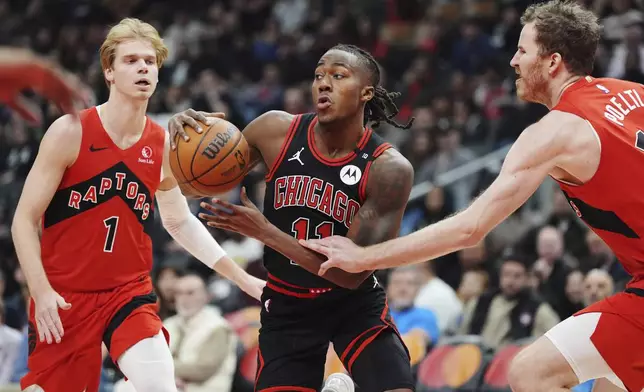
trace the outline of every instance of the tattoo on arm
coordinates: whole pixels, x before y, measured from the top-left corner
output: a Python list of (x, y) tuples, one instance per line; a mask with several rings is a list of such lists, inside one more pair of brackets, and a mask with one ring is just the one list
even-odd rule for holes
[[(383, 242), (397, 237), (402, 219), (413, 183), (413, 167), (401, 154), (394, 150), (388, 150), (373, 163), (368, 179), (366, 200), (354, 218), (347, 237), (351, 238), (357, 245), (366, 246)], [(358, 275), (361, 280), (366, 279), (372, 271), (366, 271)]]

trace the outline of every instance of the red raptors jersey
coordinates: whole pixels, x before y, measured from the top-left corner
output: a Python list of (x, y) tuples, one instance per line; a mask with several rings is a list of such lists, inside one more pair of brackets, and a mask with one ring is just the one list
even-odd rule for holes
[(635, 83), (613, 79), (599, 79), (584, 77), (565, 90), (559, 103), (552, 109), (574, 114), (586, 120), (594, 129), (601, 144), (600, 162), (596, 174), (586, 183), (580, 186), (559, 182), (560, 186), (574, 210), (606, 243), (613, 251), (624, 267), (634, 277), (628, 286), (644, 288), (644, 170), (644, 86)]
[(60, 185), (43, 217), (43, 230), (41, 242), (43, 266), (54, 289), (69, 291), (99, 291), (113, 288), (149, 274), (152, 267), (152, 247), (150, 232), (153, 222), (154, 196), (161, 179), (161, 170), (164, 148), (165, 130), (148, 118), (141, 139), (128, 149), (123, 150), (116, 146), (104, 129), (95, 107), (81, 112), (82, 140), (78, 156), (74, 164), (65, 171)]

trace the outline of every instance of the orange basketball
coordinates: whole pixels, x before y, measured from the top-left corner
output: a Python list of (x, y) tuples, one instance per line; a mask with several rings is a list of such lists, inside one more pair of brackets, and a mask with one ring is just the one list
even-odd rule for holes
[(238, 185), (246, 174), (249, 161), (249, 147), (243, 135), (235, 125), (223, 119), (214, 119), (214, 123), (210, 126), (201, 123), (203, 131), (201, 135), (189, 126), (183, 127), (190, 138), (189, 142), (177, 135), (176, 150), (170, 152), (170, 163), (172, 171), (184, 195), (194, 197), (201, 197), (214, 196), (228, 191)]

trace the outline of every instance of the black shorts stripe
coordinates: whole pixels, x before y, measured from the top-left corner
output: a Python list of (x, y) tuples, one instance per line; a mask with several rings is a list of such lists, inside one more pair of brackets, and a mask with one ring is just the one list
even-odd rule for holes
[(110, 349), (112, 336), (116, 330), (134, 310), (148, 304), (155, 304), (157, 301), (157, 295), (152, 291), (150, 294), (133, 297), (131, 301), (126, 304), (120, 309), (116, 313), (108, 324), (103, 336), (103, 340), (109, 352)]

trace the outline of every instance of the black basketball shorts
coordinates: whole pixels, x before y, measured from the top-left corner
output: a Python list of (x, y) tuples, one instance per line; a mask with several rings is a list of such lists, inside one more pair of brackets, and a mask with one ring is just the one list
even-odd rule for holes
[(344, 293), (339, 298), (332, 293), (324, 294), (317, 298), (298, 298), (277, 292), (266, 286), (262, 296), (261, 326), (259, 340), (258, 369), (256, 379), (256, 391), (269, 390), (273, 392), (318, 392), (322, 387), (328, 347), (331, 341), (338, 356), (361, 392), (379, 392), (402, 388), (415, 389), (408, 352), (389, 314), (385, 293), (379, 285), (373, 287)]

